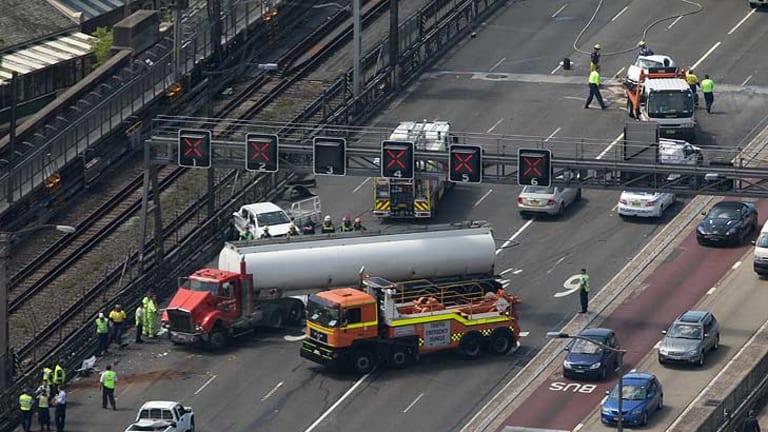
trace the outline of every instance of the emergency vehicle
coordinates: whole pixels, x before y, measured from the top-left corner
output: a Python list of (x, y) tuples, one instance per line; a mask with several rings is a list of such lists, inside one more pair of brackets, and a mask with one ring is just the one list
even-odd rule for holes
[[(448, 180), (448, 166), (444, 163), (433, 161), (417, 161), (413, 179), (393, 179), (381, 177), (374, 178), (374, 205), (373, 212), (374, 216), (386, 218), (430, 218), (435, 215), (436, 208), (445, 191), (451, 184)], [(409, 121), (400, 123), (388, 139), (395, 141), (412, 141), (416, 151), (425, 150), (442, 151), (446, 150), (450, 144), (450, 123), (443, 121), (430, 121), (416, 122)]]
[(324, 365), (347, 367), (360, 374), (368, 373), (382, 363), (394, 368), (401, 368), (419, 359), (421, 354), (445, 350), (455, 350), (468, 359), (480, 358), (484, 350), (495, 355), (504, 355), (517, 344), (520, 332), (515, 305), (520, 302), (520, 298), (506, 294), (498, 280), (490, 278), (473, 278), (444, 281), (417, 280), (397, 283), (378, 277), (367, 277), (362, 281), (365, 291), (352, 288), (333, 289), (310, 295), (308, 300), (306, 337), (300, 351), (302, 357)]

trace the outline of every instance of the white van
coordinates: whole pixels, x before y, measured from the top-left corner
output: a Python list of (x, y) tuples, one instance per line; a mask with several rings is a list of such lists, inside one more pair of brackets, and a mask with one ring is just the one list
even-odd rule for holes
[(768, 220), (763, 226), (757, 240), (752, 242), (755, 246), (753, 260), (753, 268), (756, 273), (761, 276), (768, 276)]

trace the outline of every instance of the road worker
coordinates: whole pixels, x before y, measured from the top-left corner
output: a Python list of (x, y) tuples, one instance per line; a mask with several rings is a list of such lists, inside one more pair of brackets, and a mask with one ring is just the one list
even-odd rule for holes
[(102, 387), (102, 405), (103, 409), (107, 409), (107, 404), (109, 401), (114, 411), (116, 408), (114, 393), (115, 387), (118, 379), (116, 373), (112, 369), (112, 365), (107, 365), (105, 370), (100, 377), (100, 383)]
[(356, 217), (354, 220), (353, 226), (353, 230), (356, 231), (365, 231), (367, 230), (365, 226), (362, 225), (360, 217)]
[(21, 414), (21, 425), (24, 432), (30, 432), (31, 428), (32, 414), (32, 410), (34, 398), (30, 393), (28, 389), (24, 388), (22, 393), (19, 397), (19, 403)]
[(63, 385), (66, 380), (66, 374), (65, 370), (61, 364), (64, 361), (61, 361), (56, 363), (53, 374), (53, 378), (54, 388), (51, 392), (52, 395), (58, 392), (58, 388)]
[(109, 333), (109, 320), (105, 316), (103, 312), (100, 312), (96, 320), (96, 329), (98, 340), (97, 356), (101, 356), (108, 353)]
[(638, 56), (649, 56), (654, 55), (654, 54), (653, 50), (649, 47), (648, 47), (646, 41), (642, 40), (637, 44), (640, 49)]
[(353, 231), (353, 226), (350, 219), (349, 215), (344, 215), (342, 219), (342, 222), (340, 226), (340, 231), (343, 232), (349, 232)]
[(37, 398), (38, 414), (38, 418), (41, 430), (46, 430), (50, 432), (51, 428), (49, 407), (50, 391), (50, 386), (43, 382), (36, 391), (35, 396)]
[(600, 83), (600, 75), (599, 73), (600, 67), (596, 65), (596, 68), (590, 72), (588, 80), (589, 94), (584, 107), (585, 109), (589, 107), (593, 99), (593, 97), (596, 98), (601, 107), (604, 111), (607, 108), (604, 102), (600, 93), (599, 87)]
[(334, 226), (330, 215), (325, 215), (323, 223), (321, 227), (321, 233), (334, 233), (335, 231), (335, 226)]
[(50, 368), (50, 366), (46, 366), (43, 368), (42, 375), (42, 383), (48, 387), (50, 388), (53, 383), (53, 369)]
[(144, 320), (143, 325), (143, 335), (152, 338), (156, 337), (157, 331), (155, 327), (156, 315), (156, 306), (152, 298), (145, 296), (144, 301), (143, 315)]
[(305, 235), (311, 235), (316, 233), (315, 228), (315, 223), (311, 218), (307, 218), (305, 222), (302, 227), (302, 233)]
[(287, 234), (288, 237), (295, 236), (299, 235), (299, 232), (297, 228), (293, 222), (289, 225), (289, 228)]
[(124, 346), (123, 345), (123, 337), (126, 314), (122, 309), (121, 305), (116, 304), (113, 309), (109, 314), (109, 318), (112, 323), (112, 334), (114, 342), (120, 347)]
[(244, 231), (240, 232), (239, 236), (239, 240), (242, 241), (248, 241), (253, 240), (253, 235), (250, 230), (251, 229), (245, 229)]
[(697, 89), (699, 86), (699, 82), (698, 78), (695, 74), (693, 69), (689, 69), (686, 73), (686, 80), (693, 94), (695, 106), (698, 106), (699, 100)]
[(711, 113), (711, 109), (714, 99), (714, 82), (709, 75), (705, 74), (705, 79), (701, 81), (701, 88), (704, 95), (707, 113)]
[(579, 289), (581, 309), (580, 313), (588, 313), (588, 300), (590, 289), (590, 277), (587, 273), (586, 269), (582, 268), (581, 270), (581, 274), (579, 278)]
[(135, 324), (136, 328), (135, 343), (139, 344), (143, 343), (142, 335), (144, 320), (144, 312), (143, 305), (139, 304), (135, 312)]
[(58, 389), (57, 395), (54, 399), (55, 409), (55, 424), (57, 432), (64, 432), (65, 421), (66, 417), (67, 393), (64, 387), (64, 384), (61, 384)]
[(262, 234), (260, 235), (260, 239), (267, 239), (272, 238), (272, 237), (269, 231), (269, 226), (264, 226), (262, 230)]
[(600, 57), (601, 45), (599, 44), (595, 44), (594, 47), (593, 51), (591, 54), (591, 56), (590, 71), (594, 71), (599, 65)]

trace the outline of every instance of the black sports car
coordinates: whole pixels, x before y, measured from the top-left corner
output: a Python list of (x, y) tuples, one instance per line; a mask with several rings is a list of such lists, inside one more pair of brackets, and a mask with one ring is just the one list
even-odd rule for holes
[(706, 216), (703, 221), (699, 223), (696, 233), (698, 243), (703, 245), (710, 244), (741, 244), (749, 235), (757, 230), (758, 224), (757, 210), (753, 204), (737, 201), (723, 201), (714, 205), (708, 213), (701, 213)]

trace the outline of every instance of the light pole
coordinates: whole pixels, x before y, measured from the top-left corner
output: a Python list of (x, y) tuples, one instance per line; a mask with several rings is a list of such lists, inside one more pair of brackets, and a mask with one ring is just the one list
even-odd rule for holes
[[(353, 95), (356, 99), (360, 94), (361, 89), (362, 59), (362, 42), (361, 13), (361, 0), (352, 0), (352, 5), (351, 9), (353, 20), (353, 91)], [(349, 6), (343, 6), (335, 2), (330, 2), (313, 6), (313, 8), (321, 8), (329, 6), (348, 11), (350, 10)]]
[(0, 389), (6, 389), (10, 381), (10, 371), (12, 371), (10, 353), (10, 348), (8, 318), (9, 307), (8, 294), (8, 279), (9, 243), (13, 236), (42, 229), (54, 229), (66, 233), (72, 233), (76, 231), (75, 227), (64, 225), (42, 224), (20, 230), (13, 232), (6, 232), (0, 231), (0, 357)]
[(623, 357), (626, 352), (627, 351), (614, 348), (590, 338), (578, 335), (572, 335), (562, 332), (547, 332), (545, 337), (552, 339), (577, 339), (590, 342), (602, 348), (620, 354), (620, 361), (618, 383), (618, 402), (617, 429), (618, 432), (623, 432), (623, 411), (622, 413), (623, 406), (622, 402), (623, 398), (623, 377), (621, 373), (621, 368), (623, 365)]

